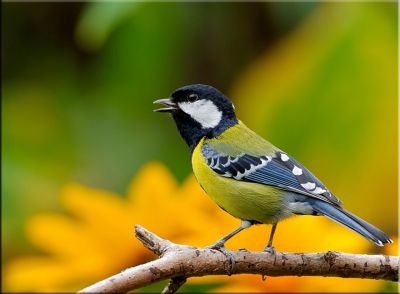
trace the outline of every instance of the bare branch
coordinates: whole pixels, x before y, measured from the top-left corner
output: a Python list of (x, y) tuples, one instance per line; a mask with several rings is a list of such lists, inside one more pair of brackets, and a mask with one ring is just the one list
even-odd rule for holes
[(186, 282), (187, 278), (184, 276), (179, 276), (177, 277), (173, 277), (165, 288), (163, 289), (162, 294), (167, 294), (176, 293), (179, 288)]
[[(150, 250), (159, 255), (159, 259), (127, 269), (122, 272), (81, 290), (80, 293), (109, 292), (124, 292), (135, 289), (166, 279), (173, 279), (168, 286), (164, 289), (165, 293), (173, 293), (190, 277), (209, 275), (227, 275), (228, 262), (224, 254), (214, 249), (200, 248), (176, 244), (162, 238), (138, 225), (135, 228), (136, 237)], [(257, 274), (269, 276), (316, 276), (354, 278), (379, 279), (385, 280), (398, 281), (399, 263), (399, 256), (352, 254), (330, 251), (322, 253), (289, 253), (277, 252), (273, 254), (262, 252), (250, 252), (246, 250), (232, 251), (235, 262), (235, 268), (233, 274)]]

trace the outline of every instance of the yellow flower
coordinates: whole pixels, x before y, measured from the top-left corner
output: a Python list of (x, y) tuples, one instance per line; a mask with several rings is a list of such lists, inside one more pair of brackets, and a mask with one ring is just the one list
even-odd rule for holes
[[(140, 224), (159, 235), (174, 242), (199, 246), (209, 245), (238, 225), (240, 222), (219, 209), (203, 192), (192, 175), (180, 186), (171, 174), (161, 164), (153, 162), (143, 167), (135, 177), (129, 188), (126, 196), (122, 197), (111, 192), (90, 188), (77, 184), (69, 184), (62, 189), (60, 200), (67, 213), (54, 213), (40, 214), (30, 219), (27, 225), (27, 238), (42, 251), (42, 255), (21, 257), (10, 262), (3, 268), (3, 291), (74, 291), (114, 274), (128, 267), (153, 259), (154, 255), (147, 250), (133, 236), (133, 224)], [(300, 217), (280, 223), (274, 242), (277, 249), (284, 251), (311, 251), (334, 250), (359, 253), (366, 253), (372, 248), (370, 244), (355, 234), (322, 217)], [(379, 291), (385, 282), (356, 279), (340, 279), (312, 277), (269, 277), (263, 282), (260, 276), (250, 275), (238, 275), (230, 277), (220, 276), (188, 279), (192, 283), (217, 283), (221, 285), (211, 291), (257, 291), (261, 292), (272, 291)], [(245, 248), (259, 251), (263, 248), (270, 232), (265, 226), (255, 226), (240, 234), (228, 242), (227, 247), (234, 249)]]

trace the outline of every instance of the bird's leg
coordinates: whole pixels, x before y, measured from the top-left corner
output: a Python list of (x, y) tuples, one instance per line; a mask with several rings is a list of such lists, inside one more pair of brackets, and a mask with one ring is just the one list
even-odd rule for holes
[(235, 235), (242, 231), (243, 230), (250, 227), (252, 224), (252, 222), (246, 220), (242, 220), (239, 228), (238, 228), (226, 235), (220, 239), (213, 245), (209, 246), (209, 248), (214, 249), (219, 249), (222, 247), (224, 247), (224, 244)]
[(273, 239), (277, 225), (277, 221), (276, 223), (273, 223), (270, 235), (269, 240), (265, 248), (264, 247), (264, 252), (267, 252), (271, 254), (275, 254), (275, 249), (272, 245)]
[(207, 248), (214, 249), (219, 251), (225, 255), (229, 261), (229, 266), (228, 273), (229, 275), (233, 273), (234, 269), (234, 258), (233, 254), (226, 249), (225, 250), (224, 244), (231, 238), (243, 230), (250, 227), (252, 224), (252, 222), (246, 220), (242, 220), (241, 223), (240, 227), (236, 229), (230, 233), (224, 236), (220, 239), (214, 244), (210, 246), (207, 246)]

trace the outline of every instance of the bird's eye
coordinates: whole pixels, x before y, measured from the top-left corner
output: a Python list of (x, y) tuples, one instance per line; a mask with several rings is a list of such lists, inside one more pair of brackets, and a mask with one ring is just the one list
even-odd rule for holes
[(191, 94), (189, 94), (187, 98), (188, 102), (195, 102), (199, 98), (197, 94), (193, 93)]

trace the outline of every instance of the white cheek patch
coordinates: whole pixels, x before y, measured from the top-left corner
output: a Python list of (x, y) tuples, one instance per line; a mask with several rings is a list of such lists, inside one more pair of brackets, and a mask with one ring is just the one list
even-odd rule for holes
[(202, 128), (213, 128), (217, 126), (220, 122), (222, 117), (222, 112), (218, 108), (213, 102), (209, 100), (202, 99), (194, 102), (182, 102), (178, 104), (181, 110), (188, 114), (195, 120), (201, 124)]

